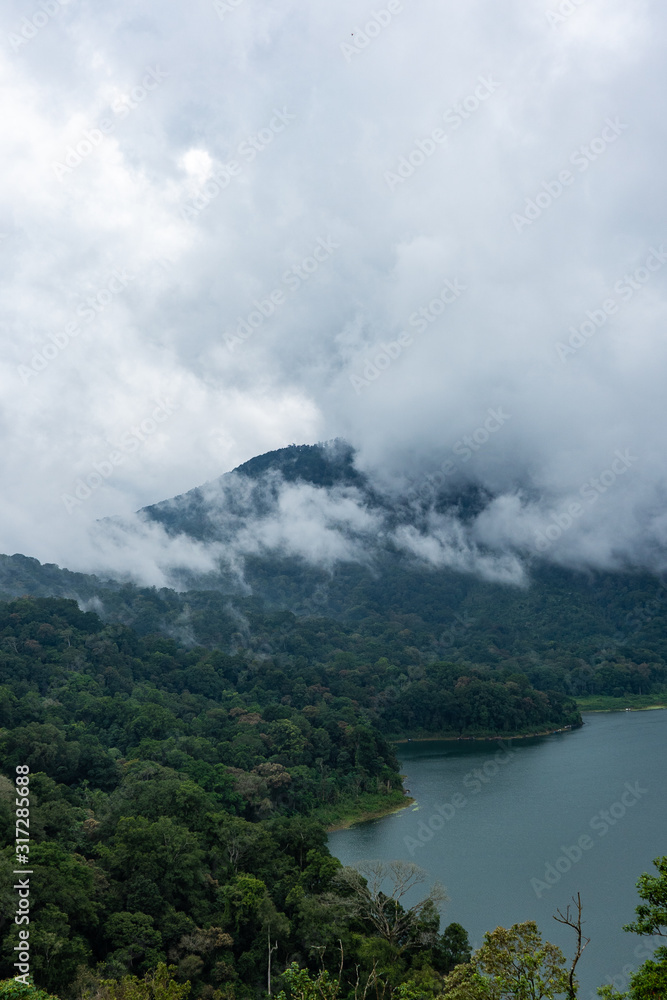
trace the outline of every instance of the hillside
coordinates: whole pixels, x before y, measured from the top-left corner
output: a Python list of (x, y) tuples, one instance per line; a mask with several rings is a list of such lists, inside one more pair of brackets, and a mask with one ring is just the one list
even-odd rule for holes
[[(169, 537), (190, 537), (219, 554), (218, 570), (202, 576), (183, 566), (184, 588), (154, 588), (70, 571), (18, 554), (0, 557), (0, 747), (6, 779), (20, 766), (30, 768), (31, 822), (30, 862), (40, 886), (31, 962), (38, 981), (68, 1000), (105, 989), (100, 980), (145, 976), (168, 964), (175, 983), (191, 982), (193, 998), (253, 1000), (264, 993), (267, 966), (266, 935), (275, 936), (274, 968), (278, 977), (294, 961), (311, 970), (342, 968), (347, 981), (370, 983), (377, 969), (391, 978), (393, 990), (418, 978), (423, 1000), (436, 997), (445, 973), (470, 954), (465, 929), (453, 924), (441, 933), (436, 911), (406, 917), (404, 936), (390, 947), (369, 919), (351, 909), (349, 880), (326, 847), (326, 824), (394, 810), (405, 802), (392, 740), (428, 736), (496, 739), (578, 726), (582, 721), (573, 697), (658, 694), (667, 685), (667, 645), (662, 584), (647, 574), (577, 573), (534, 560), (521, 583), (502, 582), (467, 567), (435, 565), (396, 545), (399, 529), (421, 531), (435, 510), (463, 521), (474, 519), (490, 498), (474, 488), (415, 499), (379, 493), (354, 468), (352, 451), (339, 442), (332, 447), (295, 447), (258, 458), (216, 481), (140, 512), (139, 524), (159, 524)], [(0, 815), (7, 845), (12, 842), (13, 794), (6, 782), (0, 790)], [(0, 973), (9, 976), (16, 929), (6, 919), (0, 926), (5, 962)], [(7, 846), (0, 859), (8, 873), (14, 860)], [(329, 547), (319, 551), (323, 526)]]
[[(282, 970), (289, 961), (313, 962), (312, 942), (337, 963), (338, 939), (344, 940), (348, 972), (360, 965), (368, 976), (380, 941), (369, 922), (358, 918), (332, 896), (340, 864), (328, 854), (324, 824), (328, 817), (394, 809), (405, 803), (396, 757), (382, 730), (408, 733), (418, 725), (459, 733), (507, 733), (579, 724), (577, 708), (567, 699), (534, 691), (523, 679), (502, 679), (481, 668), (465, 670), (440, 662), (402, 691), (398, 670), (381, 659), (370, 669), (343, 654), (328, 655), (330, 639), (319, 622), (312, 652), (282, 628), (290, 616), (271, 621), (273, 642), (284, 650), (262, 654), (186, 648), (160, 636), (142, 637), (124, 626), (103, 624), (93, 612), (82, 612), (74, 601), (26, 598), (0, 605), (0, 750), (4, 779), (0, 784), (0, 820), (4, 844), (0, 858), (6, 886), (15, 865), (13, 779), (28, 773), (30, 874), (39, 887), (31, 911), (31, 962), (37, 982), (72, 998), (97, 976), (112, 978), (149, 971), (169, 959), (180, 979), (194, 982), (197, 996), (219, 999), (212, 987), (229, 984), (228, 1000), (258, 996), (265, 982), (265, 937), (269, 924), (279, 946), (275, 964)], [(411, 953), (400, 957), (395, 969), (402, 979), (416, 968), (448, 969), (437, 950), (439, 918), (432, 912)], [(18, 930), (5, 911), (0, 918), (0, 975), (9, 976)], [(333, 940), (321, 928), (336, 927)]]
[[(646, 694), (663, 690), (667, 681), (666, 592), (660, 580), (645, 573), (576, 572), (533, 559), (521, 583), (501, 582), (472, 571), (419, 560), (393, 543), (397, 524), (424, 531), (423, 519), (434, 509), (453, 512), (461, 519), (474, 518), (490, 497), (473, 488), (446, 493), (427, 484), (405, 496), (379, 494), (355, 468), (353, 450), (340, 441), (326, 446), (294, 446), (261, 456), (198, 489), (140, 511), (141, 519), (161, 524), (169, 534), (186, 535), (219, 552), (218, 570), (202, 575), (183, 568), (179, 588), (153, 588), (76, 573), (20, 555), (0, 557), (0, 596), (11, 599), (25, 594), (74, 598), (109, 622), (120, 622), (144, 635), (161, 632), (187, 644), (267, 655), (275, 649), (301, 651), (308, 660), (343, 656), (371, 664), (384, 657), (404, 673), (440, 661), (476, 664), (495, 671), (523, 674), (536, 689), (576, 696)], [(298, 553), (294, 547), (310, 537), (312, 545)], [(375, 519), (369, 524), (358, 519), (359, 510)], [(276, 613), (280, 613), (280, 637), (275, 632)], [(323, 534), (329, 547), (322, 551)]]

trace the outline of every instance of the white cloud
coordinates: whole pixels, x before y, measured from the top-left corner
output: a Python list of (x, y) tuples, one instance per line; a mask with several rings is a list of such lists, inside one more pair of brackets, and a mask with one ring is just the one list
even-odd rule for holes
[[(505, 405), (513, 419), (457, 471), (504, 496), (477, 528), (489, 550), (500, 537), (519, 547), (609, 462), (617, 449), (632, 448), (639, 458), (624, 481), (549, 549), (549, 556), (612, 565), (627, 559), (650, 560), (665, 534), (658, 507), (664, 494), (665, 267), (565, 365), (554, 347), (667, 237), (662, 198), (664, 151), (662, 116), (664, 12), (652, 5), (587, 0), (556, 28), (532, 2), (408, 5), (370, 45), (347, 63), (340, 49), (365, 14), (353, 0), (327, 7), (245, 0), (221, 19), (207, 0), (187, 6), (123, 0), (99, 9), (79, 0), (60, 9), (31, 39), (0, 53), (0, 225), (3, 274), (0, 379), (3, 474), (0, 550), (92, 566), (99, 554), (82, 543), (87, 521), (177, 494), (271, 448), (343, 435), (358, 446), (365, 467), (418, 475), (442, 462), (493, 406)], [(174, 397), (179, 411), (76, 515), (68, 516), (59, 496), (107, 454), (113, 437), (149, 412), (157, 395)], [(285, 510), (264, 539), (298, 551), (301, 544), (327, 561), (346, 551), (335, 512), (349, 519), (350, 530), (366, 530), (339, 498), (317, 514), (310, 542), (309, 499), (284, 494)], [(405, 328), (414, 335), (412, 344), (360, 394), (349, 377)], [(225, 335), (276, 289), (285, 301), (234, 353), (225, 348)], [(467, 292), (421, 333), (409, 322), (449, 278), (465, 283)], [(425, 559), (481, 565), (475, 539), (462, 546), (434, 526)], [(239, 169), (191, 222), (182, 217), (182, 206), (232, 160)], [(341, 247), (291, 289), (285, 275), (307, 259), (320, 238), (335, 240)], [(19, 374), (78, 318), (81, 332), (26, 382)], [(134, 276), (87, 324), (78, 312), (98, 299), (117, 270)], [(0, 14), (0, 36), (20, 32), (26, 5), (10, 0)], [(518, 233), (510, 218), (541, 193), (539, 215)], [(601, 153), (596, 142), (609, 117), (626, 125)], [(391, 191), (384, 176), (417, 149), (403, 181)], [(549, 205), (545, 194), (564, 169), (574, 178)], [(542, 505), (516, 504), (518, 486), (545, 494)], [(490, 96), (473, 108), (480, 77), (498, 82)], [(98, 143), (89, 138), (106, 120), (112, 126)], [(408, 533), (404, 541), (414, 552), (427, 542)], [(488, 572), (517, 573), (511, 558)], [(290, 517), (304, 519), (304, 537), (290, 527)], [(429, 153), (434, 128), (447, 138)]]

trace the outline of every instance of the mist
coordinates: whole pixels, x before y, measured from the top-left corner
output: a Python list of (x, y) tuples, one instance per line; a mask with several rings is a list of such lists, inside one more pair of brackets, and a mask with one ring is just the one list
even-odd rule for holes
[[(564, 15), (554, 3), (386, 4), (362, 9), (350, 0), (327, 6), (198, 0), (190, 5), (118, 2), (103, 10), (79, 0), (42, 16), (14, 0), (3, 5), (0, 73), (4, 118), (0, 164), (0, 253), (3, 265), (0, 376), (0, 428), (4, 444), (0, 550), (164, 586), (180, 566), (206, 575), (223, 560), (242, 577), (245, 554), (276, 550), (331, 569), (339, 560), (371, 563), (377, 547), (393, 546), (424, 565), (450, 567), (523, 587), (537, 559), (581, 569), (666, 568), (665, 407), (667, 231), (664, 216), (664, 11), (658, 4), (585, 1)], [(270, 449), (339, 437), (352, 443), (358, 467), (386, 501), (381, 510), (356, 490), (278, 484), (270, 510), (233, 521), (223, 543), (175, 536), (133, 512), (201, 485)], [(438, 506), (437, 494), (455, 495), (472, 484), (489, 496), (482, 510), (466, 518)], [(399, 524), (386, 513), (394, 502), (412, 510)], [(218, 521), (232, 515), (211, 492)]]

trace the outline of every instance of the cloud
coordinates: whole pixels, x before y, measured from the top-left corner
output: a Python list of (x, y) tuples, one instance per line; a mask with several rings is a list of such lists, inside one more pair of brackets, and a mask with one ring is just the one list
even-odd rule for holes
[(367, 509), (357, 491), (346, 489), (327, 490), (306, 485), (290, 485), (281, 488), (275, 515), (257, 520), (242, 531), (235, 545), (242, 554), (278, 551), (289, 556), (296, 556), (329, 569), (338, 561), (356, 562), (368, 559), (371, 539), (377, 539), (377, 533), (382, 529), (382, 521), (379, 515)]
[(413, 555), (421, 562), (436, 568), (445, 568), (477, 575), (491, 582), (525, 586), (527, 579), (525, 568), (518, 556), (511, 552), (492, 553), (482, 551), (469, 536), (464, 525), (453, 517), (446, 518), (430, 515), (427, 532), (420, 532), (413, 526), (403, 526), (395, 533), (394, 540), (399, 548)]
[[(141, 564), (144, 545), (147, 579), (161, 579), (159, 550), (177, 544), (150, 529), (113, 555), (88, 539), (93, 521), (174, 496), (272, 448), (342, 436), (358, 447), (358, 462), (385, 490), (423, 479), (453, 461), (444, 486), (480, 483), (497, 498), (472, 526), (439, 523), (400, 536), (407, 550), (437, 564), (476, 566), (516, 580), (534, 557), (606, 567), (661, 564), (665, 541), (665, 266), (644, 277), (647, 261), (667, 248), (663, 201), (664, 132), (658, 100), (666, 75), (661, 44), (666, 14), (654, 5), (585, 0), (561, 24), (547, 18), (554, 4), (401, 4), (379, 31), (365, 29), (375, 9), (345, 0), (330, 8), (287, 2), (173, 5), (122, 0), (101, 11), (74, 0), (46, 19), (14, 0), (0, 14), (0, 88), (5, 126), (0, 141), (0, 246), (3, 274), (0, 374), (0, 430), (4, 444), (0, 548), (93, 570), (108, 560), (118, 573)], [(343, 494), (315, 500), (307, 491), (286, 490), (274, 519), (245, 536), (244, 547), (278, 546), (331, 561), (352, 556), (375, 516)], [(149, 435), (69, 514), (63, 502), (166, 397), (177, 405), (172, 417)], [(638, 459), (591, 503), (580, 493), (628, 448)], [(575, 502), (585, 509), (542, 551), (537, 541)], [(481, 443), (489, 410), (502, 407), (512, 418)], [(173, 557), (203, 567), (208, 556), (184, 545)], [(446, 281), (466, 291), (447, 302)]]

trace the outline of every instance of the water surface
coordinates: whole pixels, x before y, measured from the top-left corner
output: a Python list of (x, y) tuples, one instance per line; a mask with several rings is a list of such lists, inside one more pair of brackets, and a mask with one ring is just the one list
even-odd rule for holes
[(571, 954), (574, 932), (556, 923), (551, 916), (580, 891), (584, 907), (585, 933), (592, 939), (578, 967), (583, 1000), (595, 995), (595, 986), (616, 979), (617, 985), (648, 956), (647, 950), (636, 952), (646, 940), (622, 931), (622, 925), (633, 919), (638, 899), (634, 882), (643, 871), (654, 871), (651, 859), (667, 853), (667, 710), (584, 715), (585, 726), (577, 731), (505, 743), (510, 751), (500, 751), (495, 743), (434, 741), (399, 745), (398, 752), (406, 787), (417, 801), (413, 808), (330, 835), (329, 848), (346, 865), (369, 859), (402, 859), (416, 862), (427, 871), (429, 884), (438, 878), (446, 887), (450, 900), (444, 907), (442, 926), (457, 920), (467, 929), (472, 943), (479, 946), (485, 930), (536, 919), (544, 936)]

